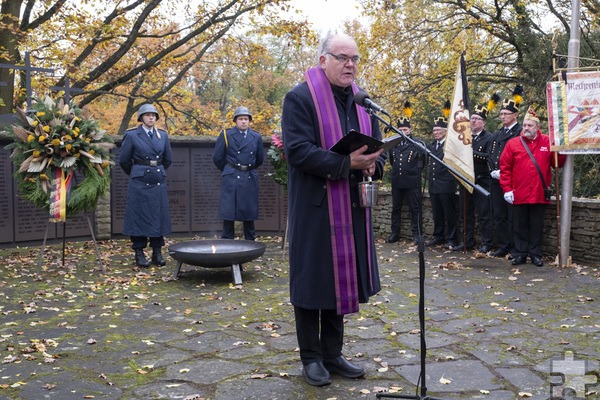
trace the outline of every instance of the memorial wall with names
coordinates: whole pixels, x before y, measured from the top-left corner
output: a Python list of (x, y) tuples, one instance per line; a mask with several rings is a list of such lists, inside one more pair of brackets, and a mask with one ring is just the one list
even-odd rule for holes
[[(214, 165), (212, 158), (215, 139), (174, 137), (171, 142), (175, 160), (167, 171), (169, 203), (174, 234), (179, 235), (194, 235), (209, 236), (220, 235), (223, 223), (218, 217), (218, 208), (221, 181), (220, 172)], [(18, 195), (17, 184), (13, 177), (13, 165), (10, 159), (10, 150), (4, 149), (10, 142), (5, 139), (0, 139), (0, 244), (4, 247), (28, 242), (40, 243), (46, 234), (48, 240), (63, 239), (63, 223), (49, 223), (48, 213), (24, 200)], [(282, 234), (285, 229), (285, 191), (267, 174), (273, 169), (266, 157), (263, 165), (257, 170), (259, 177), (259, 219), (255, 223), (258, 233), (277, 233)], [(128, 177), (116, 162), (111, 173), (112, 177), (110, 199), (111, 237), (121, 237), (127, 192)], [(65, 232), (65, 238), (91, 238), (87, 217), (94, 227), (94, 213), (74, 216), (68, 216)], [(118, 160), (119, 142), (120, 138), (116, 138), (117, 147), (114, 151), (115, 160)], [(265, 142), (265, 155), (269, 144)]]
[[(167, 171), (167, 178), (170, 212), (174, 234), (200, 234), (209, 236), (220, 235), (222, 228), (222, 221), (218, 216), (221, 178), (221, 174), (212, 161), (214, 142), (202, 143), (171, 140), (174, 161)], [(282, 233), (285, 229), (285, 207), (284, 190), (268, 174), (272, 168), (267, 158), (259, 169), (259, 218), (255, 223), (257, 232), (277, 232)], [(117, 237), (122, 231), (127, 192), (127, 175), (119, 168), (113, 168), (112, 173), (111, 197), (112, 235)], [(118, 148), (115, 152), (115, 159), (118, 159)], [(269, 145), (265, 144), (265, 154)]]
[[(73, 238), (91, 236), (87, 218), (90, 214), (81, 214), (67, 218), (66, 227), (61, 223), (49, 222), (49, 215), (48, 211), (35, 206), (18, 195), (17, 182), (13, 177), (14, 169), (10, 156), (10, 151), (4, 147), (11, 142), (0, 141), (0, 244), (10, 244), (42, 241), (45, 235), (47, 239), (63, 238), (63, 231), (66, 238)], [(91, 221), (93, 227), (93, 217)]]

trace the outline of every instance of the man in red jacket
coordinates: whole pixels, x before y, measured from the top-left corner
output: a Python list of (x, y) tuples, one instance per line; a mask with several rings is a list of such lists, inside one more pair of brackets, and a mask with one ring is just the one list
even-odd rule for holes
[[(545, 191), (550, 185), (552, 181), (552, 174), (551, 167), (562, 167), (565, 161), (565, 155), (558, 155), (558, 161), (554, 152), (550, 150), (550, 142), (549, 137), (541, 132), (539, 120), (531, 106), (524, 117), (522, 130), (520, 135), (508, 141), (500, 159), (500, 177), (499, 182), (507, 202), (514, 205), (513, 212), (513, 230), (515, 249), (515, 257), (512, 262), (513, 266), (526, 263), (528, 255), (531, 259), (532, 264), (539, 267), (543, 266), (541, 247), (544, 229), (545, 209), (550, 202), (545, 195)], [(538, 167), (533, 163), (533, 157)]]

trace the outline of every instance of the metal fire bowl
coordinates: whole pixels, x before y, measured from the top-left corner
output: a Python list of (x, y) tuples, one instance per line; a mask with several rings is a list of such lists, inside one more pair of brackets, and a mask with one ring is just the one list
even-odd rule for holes
[(212, 240), (203, 240), (184, 242), (179, 243), (169, 246), (168, 251), (170, 256), (174, 259), (178, 261), (176, 269), (174, 273), (174, 278), (177, 278), (182, 263), (196, 266), (200, 266), (210, 268), (227, 267), (231, 267), (234, 275), (234, 280), (236, 284), (241, 283), (241, 272), (240, 264), (251, 261), (261, 256), (265, 252), (266, 248), (265, 244), (259, 242), (244, 240), (218, 239)]

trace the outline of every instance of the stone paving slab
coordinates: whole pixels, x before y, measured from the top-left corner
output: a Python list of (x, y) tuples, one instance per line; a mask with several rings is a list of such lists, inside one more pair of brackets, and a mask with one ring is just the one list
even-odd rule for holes
[[(307, 384), (302, 376), (289, 297), (287, 258), (279, 238), (258, 238), (267, 244), (267, 252), (260, 258), (244, 266), (243, 285), (234, 287), (229, 269), (209, 269), (187, 266), (177, 281), (171, 278), (175, 262), (169, 259), (167, 267), (138, 271), (131, 266), (129, 243), (117, 240), (99, 243), (108, 270), (103, 276), (95, 268), (93, 252), (80, 244), (69, 244), (68, 252), (81, 258), (64, 267), (53, 261), (38, 271), (36, 264), (39, 248), (0, 250), (0, 282), (0, 400), (85, 399), (329, 399), (375, 398), (376, 393), (416, 394), (420, 366), (418, 253), (404, 242), (393, 244), (377, 242), (383, 290), (356, 314), (346, 317), (345, 355), (367, 370), (365, 379), (349, 380), (334, 376), (332, 384), (318, 389)], [(515, 269), (508, 260), (428, 248), (425, 253), (426, 295), (426, 364), (428, 395), (442, 399), (481, 399), (492, 400), (549, 399), (552, 385), (558, 385), (552, 366), (554, 361), (564, 359), (567, 350), (586, 365), (586, 381), (599, 377), (600, 325), (596, 309), (600, 296), (600, 269), (596, 266), (577, 266), (564, 270), (548, 264), (540, 269), (527, 264)], [(58, 260), (59, 246), (51, 246), (47, 260)], [(588, 399), (600, 398), (598, 387), (589, 387)]]

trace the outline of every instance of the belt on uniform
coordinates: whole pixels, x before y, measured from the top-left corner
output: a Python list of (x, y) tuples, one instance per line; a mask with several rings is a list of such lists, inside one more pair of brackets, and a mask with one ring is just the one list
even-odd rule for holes
[(229, 165), (237, 170), (246, 171), (253, 169), (252, 165), (250, 164), (238, 164), (230, 162), (228, 162), (228, 166)]
[(139, 165), (154, 166), (158, 166), (161, 162), (162, 164), (162, 159), (150, 160), (143, 160), (133, 159), (133, 164)]

